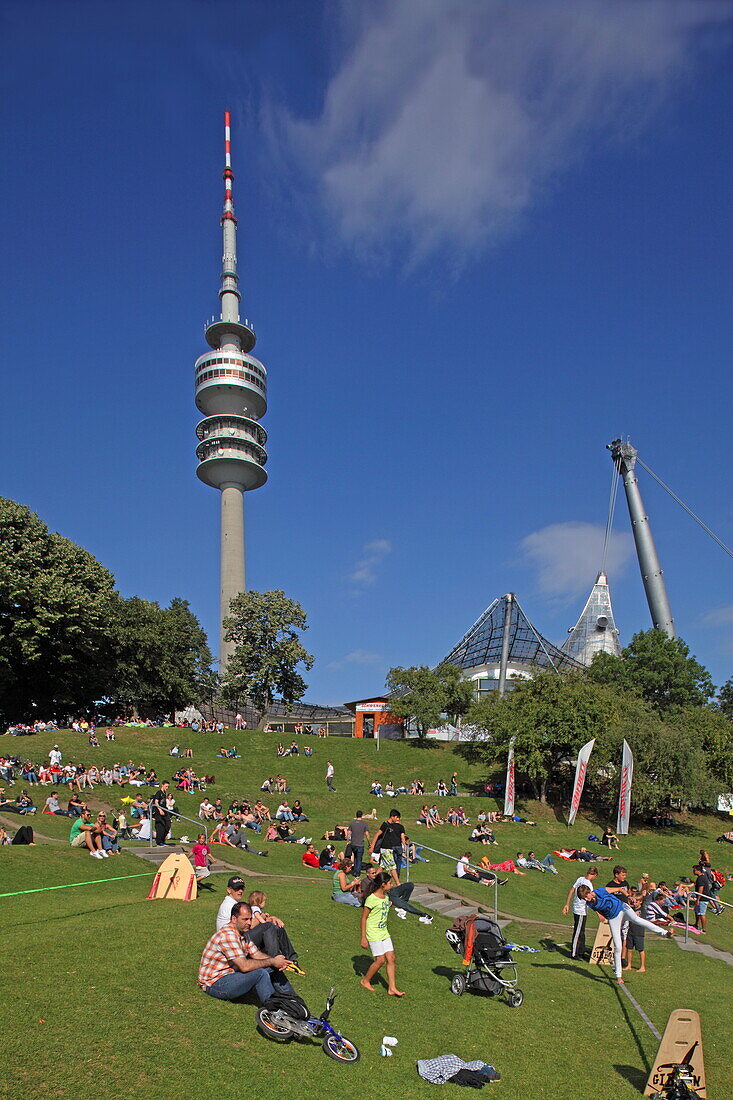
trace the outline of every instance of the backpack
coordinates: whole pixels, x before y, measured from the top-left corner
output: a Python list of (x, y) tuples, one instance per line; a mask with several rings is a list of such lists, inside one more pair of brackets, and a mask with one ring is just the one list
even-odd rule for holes
[(264, 1007), (270, 1011), (282, 1011), (291, 1017), (296, 1020), (306, 1020), (310, 1018), (310, 1013), (305, 1002), (300, 996), (295, 993), (281, 992), (276, 992), (265, 1002)]
[(717, 870), (711, 870), (712, 877), (713, 877), (718, 887), (723, 887), (726, 883), (726, 879), (725, 875), (721, 872)]

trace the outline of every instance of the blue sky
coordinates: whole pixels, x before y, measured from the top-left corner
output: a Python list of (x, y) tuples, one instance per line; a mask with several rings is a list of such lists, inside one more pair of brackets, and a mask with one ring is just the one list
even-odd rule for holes
[[(513, 590), (539, 629), (558, 642), (577, 618), (598, 567), (611, 478), (607, 441), (628, 434), (647, 463), (730, 545), (733, 541), (731, 490), (731, 111), (733, 6), (726, 2), (397, 0), (393, 3), (233, 2), (156, 4), (11, 3), (0, 14), (3, 429), (1, 493), (34, 508), (51, 527), (85, 546), (115, 573), (121, 592), (161, 601), (187, 597), (216, 645), (219, 495), (196, 479), (193, 360), (204, 351), (203, 322), (218, 309), (223, 109), (231, 108), (243, 311), (254, 320), (269, 379), (269, 482), (246, 498), (248, 586), (283, 589), (305, 606), (311, 626), (304, 639), (316, 656), (307, 698), (333, 703), (380, 691), (389, 666), (439, 661), (496, 595)], [(720, 684), (733, 673), (731, 561), (642, 470), (641, 480), (680, 634)], [(621, 640), (650, 624), (621, 493), (608, 565)]]

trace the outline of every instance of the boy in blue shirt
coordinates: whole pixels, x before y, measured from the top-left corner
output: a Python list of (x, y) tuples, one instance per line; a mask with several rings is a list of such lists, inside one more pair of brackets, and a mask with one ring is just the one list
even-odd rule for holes
[(621, 927), (624, 921), (641, 926), (663, 936), (673, 937), (672, 929), (661, 928), (651, 922), (640, 917), (617, 893), (613, 888), (600, 887), (592, 889), (585, 885), (580, 885), (577, 891), (578, 898), (585, 901), (588, 906), (608, 921), (614, 946), (614, 967), (617, 984), (625, 984), (622, 977), (622, 954)]

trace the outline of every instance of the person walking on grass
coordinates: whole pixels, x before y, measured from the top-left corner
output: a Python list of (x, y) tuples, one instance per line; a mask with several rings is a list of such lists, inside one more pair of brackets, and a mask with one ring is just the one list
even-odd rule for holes
[(336, 794), (336, 789), (334, 785), (334, 777), (335, 771), (333, 763), (329, 760), (327, 761), (326, 778), (327, 789)]
[(379, 872), (366, 887), (361, 918), (361, 946), (371, 951), (374, 960), (359, 983), (367, 990), (374, 991), (372, 981), (380, 969), (386, 964), (389, 995), (399, 997), (405, 996), (396, 986), (394, 946), (387, 930), (387, 920), (391, 903), (386, 891), (392, 877), (385, 872)]
[(577, 896), (586, 902), (588, 906), (608, 921), (614, 947), (614, 967), (616, 979), (619, 985), (625, 984), (622, 976), (623, 964), (623, 952), (621, 938), (621, 927), (625, 919), (631, 924), (670, 938), (674, 937), (672, 930), (659, 927), (651, 922), (640, 917), (629, 904), (623, 901), (622, 897), (606, 888), (599, 887), (594, 889), (582, 884), (577, 891)]

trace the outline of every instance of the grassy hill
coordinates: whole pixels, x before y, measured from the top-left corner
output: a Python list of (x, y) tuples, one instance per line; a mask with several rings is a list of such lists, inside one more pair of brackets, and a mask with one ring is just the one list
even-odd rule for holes
[[(308, 976), (296, 980), (311, 1008), (319, 1010), (332, 983), (339, 993), (333, 1022), (360, 1046), (363, 1060), (354, 1067), (338, 1066), (314, 1046), (269, 1044), (254, 1031), (254, 1008), (213, 1001), (196, 990), (195, 977), (201, 949), (210, 932), (227, 876), (216, 876), (217, 891), (190, 903), (144, 901), (153, 872), (141, 860), (126, 854), (101, 862), (67, 847), (69, 820), (37, 815), (33, 826), (48, 838), (35, 848), (0, 849), (0, 893), (102, 879), (100, 884), (0, 898), (5, 951), (0, 976), (0, 1017), (5, 1053), (0, 1074), (1, 1097), (64, 1095), (179, 1098), (201, 1089), (229, 1098), (254, 1089), (261, 1098), (320, 1096), (328, 1089), (348, 1098), (386, 1090), (409, 1098), (432, 1095), (434, 1088), (417, 1077), (415, 1060), (449, 1052), (494, 1063), (502, 1073), (501, 1096), (574, 1100), (593, 1090), (620, 1097), (639, 1095), (657, 1042), (602, 971), (573, 963), (553, 946), (568, 940), (560, 910), (578, 865), (559, 864), (560, 875), (513, 876), (499, 894), (502, 911), (543, 924), (514, 922), (508, 930), (513, 939), (542, 948), (537, 955), (518, 956), (526, 1001), (519, 1010), (479, 996), (456, 998), (449, 991), (450, 976), (461, 965), (444, 940), (445, 919), (424, 927), (413, 918), (389, 922), (397, 950), (399, 982), (408, 995), (401, 1001), (361, 990), (356, 977), (363, 963), (356, 910), (330, 902), (330, 876), (301, 868), (301, 846), (272, 844), (267, 861), (226, 848), (225, 859), (257, 875), (247, 882), (268, 892), (270, 909), (285, 918)], [(421, 750), (412, 744), (341, 739), (308, 739), (315, 756), (275, 759), (275, 735), (226, 732), (223, 744), (238, 745), (240, 760), (216, 760), (217, 735), (168, 730), (121, 729), (115, 742), (91, 751), (82, 736), (69, 732), (2, 741), (2, 749), (40, 759), (58, 742), (66, 759), (112, 763), (133, 758), (168, 778), (177, 764), (167, 754), (174, 740), (193, 749), (195, 770), (216, 775), (209, 797), (256, 797), (263, 777), (282, 771), (311, 818), (305, 835), (317, 837), (361, 808), (386, 813), (394, 800), (369, 801), (371, 779), (406, 784), (420, 776), (429, 791), (457, 769), (468, 815), (493, 802), (466, 794), (484, 777), (443, 745)], [(732, 968), (655, 939), (648, 947), (648, 974), (630, 976), (628, 985), (660, 1031), (675, 1006), (701, 1012), (710, 1097), (733, 1095), (733, 1076), (727, 1059), (733, 1031), (727, 1011)], [(714, 842), (722, 823), (701, 817), (676, 830), (639, 830), (623, 841), (620, 858), (635, 879), (645, 870), (658, 879), (687, 875), (700, 847), (712, 847), (723, 871), (733, 862)], [(528, 803), (523, 809), (539, 826), (499, 825), (491, 858), (504, 859), (532, 847), (540, 856), (561, 845), (581, 845), (605, 823), (582, 817), (569, 831), (550, 808)], [(397, 798), (408, 833), (455, 857), (465, 850), (467, 830), (445, 826), (426, 834), (413, 822), (423, 798)], [(452, 863), (434, 855), (411, 871), (417, 879), (456, 888)], [(709, 938), (714, 946), (733, 950), (730, 917), (712, 918)], [(97, 787), (91, 800), (94, 806), (119, 807), (120, 790)], [(201, 795), (177, 795), (180, 810), (195, 818)], [(392, 1059), (379, 1057), (383, 1034), (400, 1039)], [(474, 884), (461, 884), (461, 893), (486, 902), (492, 893)], [(337, 794), (326, 792), (326, 759), (335, 764)], [(184, 823), (178, 830), (192, 835), (195, 826)]]

